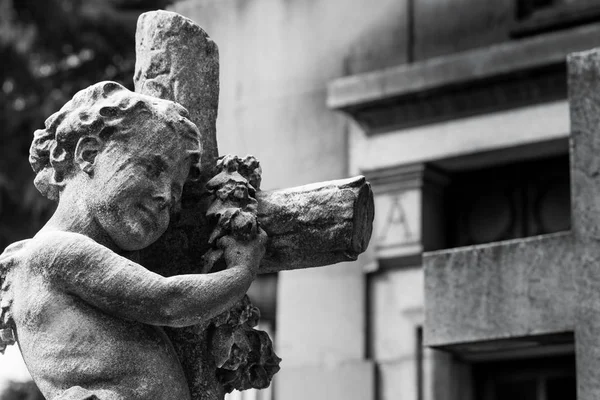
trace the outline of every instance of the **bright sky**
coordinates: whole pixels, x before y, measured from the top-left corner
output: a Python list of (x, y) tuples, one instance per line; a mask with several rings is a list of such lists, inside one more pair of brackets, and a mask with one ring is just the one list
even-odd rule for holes
[(31, 379), (30, 375), (26, 368), (17, 345), (7, 346), (7, 348), (4, 355), (0, 355), (0, 383), (3, 383), (8, 380), (21, 381), (26, 381)]

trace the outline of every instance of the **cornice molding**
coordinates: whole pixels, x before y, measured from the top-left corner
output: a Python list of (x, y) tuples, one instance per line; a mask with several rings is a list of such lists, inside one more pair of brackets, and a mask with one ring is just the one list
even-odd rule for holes
[(383, 131), (526, 105), (566, 98), (566, 71), (565, 62), (567, 54), (600, 46), (600, 23), (585, 26), (513, 41), (386, 69), (337, 79), (329, 83), (327, 103), (330, 108), (348, 113), (371, 134)]
[(421, 163), (411, 164), (400, 165), (362, 172), (371, 185), (374, 194), (386, 193), (396, 191), (424, 188), (425, 186), (429, 187), (438, 188), (444, 187), (449, 181), (445, 174), (441, 171), (431, 166)]

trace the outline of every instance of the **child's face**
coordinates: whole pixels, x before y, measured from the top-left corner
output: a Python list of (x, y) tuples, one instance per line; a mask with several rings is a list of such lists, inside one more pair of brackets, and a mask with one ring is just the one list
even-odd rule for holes
[(125, 250), (138, 250), (146, 247), (158, 239), (168, 227), (172, 211), (179, 207), (182, 190), (190, 169), (191, 161), (188, 151), (194, 149), (194, 142), (169, 128), (162, 123), (154, 121), (145, 121), (136, 133), (124, 139), (109, 140), (96, 158), (88, 192), (89, 211), (117, 246)]

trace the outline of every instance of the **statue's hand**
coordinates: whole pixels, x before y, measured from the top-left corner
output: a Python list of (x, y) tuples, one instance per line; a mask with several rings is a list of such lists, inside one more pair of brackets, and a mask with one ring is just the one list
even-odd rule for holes
[(218, 247), (222, 249), (224, 258), (228, 269), (233, 268), (243, 268), (248, 269), (254, 276), (257, 272), (265, 252), (265, 248), (267, 240), (267, 235), (264, 230), (259, 227), (258, 233), (254, 239), (248, 240), (239, 240), (230, 235), (220, 238), (217, 242)]

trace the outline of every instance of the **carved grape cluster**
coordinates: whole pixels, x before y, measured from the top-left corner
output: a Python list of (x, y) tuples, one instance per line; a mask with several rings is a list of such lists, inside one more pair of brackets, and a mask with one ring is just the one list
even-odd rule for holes
[(217, 368), (217, 378), (229, 394), (233, 389), (242, 390), (253, 388), (261, 389), (268, 387), (274, 374), (278, 372), (281, 359), (274, 353), (272, 341), (266, 332), (254, 329), (260, 317), (260, 312), (257, 307), (253, 306), (247, 295), (238, 304), (228, 311), (222, 314), (213, 321), (215, 329), (212, 339), (212, 346), (213, 354)]
[[(252, 388), (265, 388), (269, 386), (273, 376), (279, 369), (280, 358), (274, 353), (272, 341), (266, 332), (254, 329), (260, 317), (259, 309), (252, 304), (246, 295), (242, 300), (226, 312), (215, 318), (211, 323), (214, 329), (211, 340), (212, 352), (217, 368), (217, 377), (226, 392), (230, 392), (234, 389), (241, 390)], [(208, 242), (214, 246), (219, 237), (230, 234), (238, 239), (246, 240), (254, 238), (258, 232), (257, 210), (258, 206), (255, 196), (261, 182), (261, 170), (259, 162), (252, 155), (242, 159), (236, 156), (226, 155), (217, 161), (218, 174), (207, 183), (207, 190), (214, 197), (207, 213), (208, 218), (215, 226)], [(204, 254), (204, 272), (209, 272), (222, 257), (223, 251), (215, 247)]]
[(233, 155), (227, 155), (219, 158), (217, 162), (217, 169), (218, 173), (224, 172), (231, 173), (237, 172), (246, 179), (255, 190), (260, 190), (261, 177), (262, 171), (259, 161), (253, 156), (249, 155), (242, 159)]
[[(213, 246), (220, 237), (227, 235), (231, 235), (237, 239), (250, 240), (256, 237), (258, 230), (257, 210), (258, 206), (255, 196), (261, 182), (261, 168), (258, 160), (252, 156), (247, 156), (243, 159), (236, 156), (228, 155), (219, 158), (217, 162), (217, 175), (207, 183), (207, 192), (213, 196), (213, 200), (207, 212), (207, 217), (215, 226), (209, 238), (209, 243)], [(222, 251), (215, 248), (208, 251), (204, 256), (204, 272), (209, 272), (222, 256)]]

